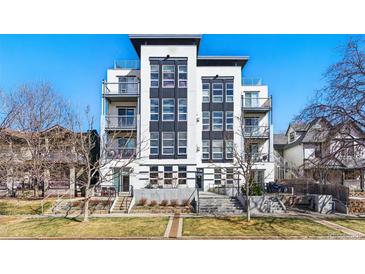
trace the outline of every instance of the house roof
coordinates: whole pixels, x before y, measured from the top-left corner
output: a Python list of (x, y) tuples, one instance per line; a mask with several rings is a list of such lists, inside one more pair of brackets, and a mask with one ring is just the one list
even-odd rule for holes
[(274, 145), (286, 145), (287, 143), (287, 136), (284, 134), (274, 134)]
[(197, 61), (197, 65), (200, 66), (240, 66), (242, 69), (250, 58), (247, 56), (198, 56)]

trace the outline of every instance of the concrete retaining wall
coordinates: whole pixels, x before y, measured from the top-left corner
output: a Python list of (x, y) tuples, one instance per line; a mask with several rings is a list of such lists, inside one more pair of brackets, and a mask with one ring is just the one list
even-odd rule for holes
[(180, 203), (181, 203), (188, 198), (191, 202), (195, 197), (195, 188), (180, 188), (182, 189), (176, 188), (178, 189), (135, 189), (134, 192), (134, 197), (137, 204), (139, 200), (143, 198), (147, 199), (147, 202), (155, 201), (159, 203), (163, 200), (171, 201), (172, 200), (177, 200), (179, 204)]

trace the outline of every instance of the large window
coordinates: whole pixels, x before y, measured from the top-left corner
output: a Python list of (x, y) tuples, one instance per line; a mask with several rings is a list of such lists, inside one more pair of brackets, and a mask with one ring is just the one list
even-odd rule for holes
[(159, 175), (158, 170), (158, 166), (150, 166), (150, 177), (149, 175), (150, 184), (155, 185), (159, 184), (158, 183), (158, 179)]
[(163, 132), (162, 135), (162, 154), (165, 155), (172, 155), (174, 154), (175, 140), (175, 133), (173, 132)]
[(162, 120), (165, 121), (174, 121), (175, 117), (175, 100), (173, 99), (162, 99)]
[(212, 121), (212, 130), (215, 131), (222, 131), (223, 129), (223, 112), (221, 111), (215, 111), (211, 113), (213, 114)]
[(205, 103), (209, 103), (210, 101), (210, 84), (208, 83), (203, 83), (202, 86), (202, 102)]
[(162, 68), (162, 87), (165, 88), (174, 88), (175, 86), (175, 66), (173, 65), (163, 65)]
[(121, 137), (123, 138), (118, 138), (118, 157), (123, 159), (127, 159), (135, 156), (136, 148), (136, 139), (134, 138), (125, 138)]
[(178, 120), (181, 121), (186, 121), (187, 119), (187, 99), (185, 98), (179, 98), (178, 101)]
[(233, 159), (233, 140), (226, 140), (225, 142), (226, 146), (225, 151), (226, 149), (226, 159)]
[(168, 185), (172, 184), (173, 176), (173, 167), (171, 166), (165, 166), (164, 169), (164, 184), (168, 184)]
[(205, 131), (209, 131), (210, 129), (210, 112), (208, 111), (203, 111), (202, 114), (202, 130)]
[(151, 72), (150, 76), (151, 80), (151, 87), (154, 88), (158, 88), (159, 86), (159, 65), (151, 65)]
[(187, 167), (185, 166), (179, 166), (178, 169), (178, 183), (181, 184), (186, 184), (187, 174)]
[(178, 68), (178, 87), (181, 88), (186, 88), (187, 86), (187, 66), (185, 65), (179, 65)]
[(231, 111), (227, 111), (226, 114), (226, 130), (228, 131), (232, 131), (233, 129), (233, 112)]
[(155, 98), (154, 98), (150, 100), (150, 120), (153, 121), (158, 121), (159, 119), (159, 99)]
[(187, 153), (187, 132), (178, 132), (178, 154), (181, 155), (186, 155)]
[(226, 102), (233, 102), (234, 97), (233, 96), (233, 83), (226, 83)]
[(159, 132), (151, 132), (150, 135), (150, 154), (153, 155), (158, 155), (159, 153)]
[(210, 159), (210, 141), (208, 140), (202, 140), (202, 158), (205, 159)]
[(244, 105), (246, 107), (258, 107), (259, 105), (259, 92), (245, 92), (245, 96)]
[(223, 159), (223, 140), (212, 140), (212, 159)]
[(212, 101), (215, 102), (223, 102), (223, 84), (221, 83), (213, 83), (213, 86), (212, 90), (213, 96)]

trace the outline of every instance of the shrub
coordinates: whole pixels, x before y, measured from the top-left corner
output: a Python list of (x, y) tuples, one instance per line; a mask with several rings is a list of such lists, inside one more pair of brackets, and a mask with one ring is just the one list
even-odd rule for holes
[(170, 201), (170, 205), (174, 207), (176, 207), (178, 205), (178, 201), (175, 199), (171, 200)]
[[(260, 185), (256, 183), (253, 183), (251, 186), (249, 195), (252, 196), (260, 196), (264, 193), (262, 193), (262, 189)], [(247, 194), (246, 193), (246, 187), (244, 184), (241, 189), (243, 195)]]
[(150, 206), (154, 207), (157, 206), (157, 201), (154, 200), (150, 202)]
[(147, 203), (147, 199), (145, 198), (141, 198), (138, 203), (139, 206), (145, 206)]
[(186, 206), (185, 207), (190, 205), (190, 203), (189, 199), (184, 199), (181, 204), (182, 206)]
[(168, 201), (166, 200), (162, 200), (160, 203), (161, 206), (167, 206), (168, 205)]

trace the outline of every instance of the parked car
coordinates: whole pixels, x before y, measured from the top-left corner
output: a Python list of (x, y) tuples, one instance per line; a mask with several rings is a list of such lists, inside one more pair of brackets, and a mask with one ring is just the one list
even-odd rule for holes
[(288, 187), (284, 185), (280, 184), (276, 182), (269, 182), (267, 185), (267, 192), (272, 193), (283, 193), (288, 192)]

